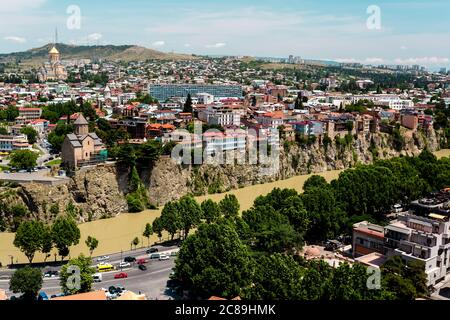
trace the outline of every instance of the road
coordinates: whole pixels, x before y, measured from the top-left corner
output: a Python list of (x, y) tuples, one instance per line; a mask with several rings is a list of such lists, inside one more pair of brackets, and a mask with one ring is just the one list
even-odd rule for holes
[[(167, 289), (166, 284), (175, 265), (175, 257), (171, 257), (168, 261), (151, 260), (146, 265), (149, 270), (145, 271), (139, 270), (136, 264), (129, 268), (112, 272), (103, 273), (103, 278), (101, 283), (94, 283), (95, 290), (107, 289), (111, 286), (115, 286), (120, 285), (133, 292), (145, 294), (149, 300), (167, 300), (171, 298), (170, 294), (170, 290)], [(113, 254), (107, 262), (112, 264), (117, 267), (124, 257), (144, 258), (149, 259), (146, 253), (146, 249), (128, 252)], [(44, 280), (42, 291), (45, 291), (49, 296), (61, 293), (60, 282), (59, 278), (54, 278), (50, 279), (46, 278)], [(0, 289), (6, 290), (8, 296), (15, 295), (9, 289), (9, 278), (15, 270), (2, 270), (0, 273)], [(170, 252), (179, 248), (177, 247), (164, 247), (158, 246), (156, 247), (161, 253)], [(124, 279), (113, 279), (118, 272), (124, 272), (128, 274), (128, 278)], [(53, 268), (47, 267), (42, 269), (45, 272), (50, 270), (55, 271), (59, 271), (59, 267)], [(98, 257), (93, 258), (93, 263), (97, 264)]]

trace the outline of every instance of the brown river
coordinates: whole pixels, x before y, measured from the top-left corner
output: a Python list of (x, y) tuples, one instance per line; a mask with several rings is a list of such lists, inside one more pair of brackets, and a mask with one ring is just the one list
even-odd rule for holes
[[(152, 223), (154, 219), (160, 215), (161, 210), (149, 210), (138, 214), (123, 214), (111, 219), (95, 221), (79, 225), (81, 233), (80, 243), (76, 246), (71, 247), (70, 255), (74, 257), (82, 253), (90, 255), (84, 242), (88, 236), (93, 236), (99, 240), (99, 246), (94, 252), (94, 256), (105, 255), (122, 251), (127, 251), (131, 249), (131, 242), (136, 236), (141, 241), (137, 248), (147, 246), (147, 239), (142, 236), (143, 231), (146, 223)], [(291, 188), (301, 192), (304, 183), (311, 175), (295, 176), (289, 179), (265, 184), (251, 186), (221, 194), (209, 195), (196, 198), (200, 202), (206, 199), (211, 199), (215, 201), (219, 201), (224, 198), (226, 194), (234, 194), (238, 199), (241, 205), (241, 210), (246, 210), (251, 207), (255, 198), (261, 195), (265, 195), (269, 193), (275, 188)], [(10, 263), (12, 258), (15, 263), (23, 263), (27, 262), (26, 257), (13, 245), (14, 233), (0, 233), (0, 263), (4, 266)], [(337, 179), (341, 171), (336, 170), (318, 174), (324, 177), (329, 181)], [(450, 157), (450, 150), (446, 149), (435, 153), (437, 157)], [(38, 262), (43, 261), (44, 257), (38, 253), (35, 258), (34, 262)], [(150, 244), (154, 244), (159, 239), (154, 234), (150, 239)], [(49, 260), (54, 260), (55, 256), (53, 254)], [(164, 234), (164, 239), (168, 239), (168, 235)]]

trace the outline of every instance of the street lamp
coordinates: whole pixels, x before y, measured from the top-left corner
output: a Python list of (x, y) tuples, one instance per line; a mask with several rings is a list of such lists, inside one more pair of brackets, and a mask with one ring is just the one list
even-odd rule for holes
[(123, 259), (122, 261), (123, 250), (121, 248), (121, 252), (120, 265), (120, 271), (122, 271), (122, 263)]
[(9, 255), (9, 256), (11, 260), (11, 266), (15, 265), (14, 264), (14, 257), (11, 255)]

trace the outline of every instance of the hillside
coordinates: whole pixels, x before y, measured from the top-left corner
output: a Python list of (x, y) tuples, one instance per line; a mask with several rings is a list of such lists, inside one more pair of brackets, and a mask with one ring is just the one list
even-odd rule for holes
[[(142, 61), (151, 59), (164, 60), (186, 60), (197, 59), (194, 56), (181, 54), (166, 53), (142, 47), (129, 45), (116, 46), (112, 45), (92, 46), (78, 46), (63, 44), (57, 44), (56, 47), (60, 51), (63, 60), (80, 59), (84, 58), (89, 59), (97, 58), (112, 61)], [(35, 66), (47, 61), (49, 51), (53, 45), (48, 44), (42, 47), (31, 49), (26, 51), (6, 54), (0, 54), (0, 63), (12, 63), (17, 62), (23, 65)]]

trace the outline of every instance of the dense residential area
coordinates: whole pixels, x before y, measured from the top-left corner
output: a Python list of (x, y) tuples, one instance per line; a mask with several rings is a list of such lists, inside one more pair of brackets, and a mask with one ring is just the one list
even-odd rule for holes
[[(419, 66), (373, 66), (344, 63), (329, 64), (292, 57), (276, 60), (270, 58), (193, 56), (176, 60), (117, 61), (92, 57), (67, 61), (56, 43), (50, 46), (47, 62), (29, 70), (11, 62), (0, 64), (0, 262), (0, 299), (49, 300), (379, 300), (450, 299), (450, 160), (448, 156), (450, 129), (450, 76), (447, 71), (433, 72)], [(269, 191), (254, 195), (248, 190), (259, 185), (272, 187)], [(125, 239), (117, 233), (129, 228), (142, 230)], [(145, 223), (137, 226), (119, 219), (144, 217)], [(284, 187), (294, 177), (304, 177), (305, 182), (288, 188)], [(78, 286), (72, 283), (74, 267), (80, 275)], [(255, 162), (249, 163), (254, 146), (256, 151)], [(235, 194), (245, 194), (246, 206)], [(94, 223), (104, 223), (104, 228), (94, 228)]]

